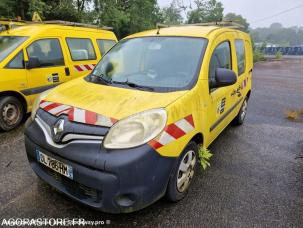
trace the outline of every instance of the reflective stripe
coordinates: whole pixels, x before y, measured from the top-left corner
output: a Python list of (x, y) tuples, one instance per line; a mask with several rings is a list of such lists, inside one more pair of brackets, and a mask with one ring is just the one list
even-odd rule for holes
[(74, 114), (73, 112), (74, 116), (73, 121), (78, 122), (86, 123), (85, 122), (85, 110), (80, 109), (76, 108), (74, 108)]
[(70, 108), (70, 106), (65, 105), (61, 105), (57, 107), (50, 110), (49, 109), (49, 113), (54, 114), (52, 115), (56, 115), (61, 112)]
[(44, 108), (49, 105), (53, 103), (53, 102), (42, 101), (40, 104), (40, 107), (43, 108)]
[(160, 140), (157, 140), (160, 144), (165, 145), (175, 140), (175, 138), (174, 138), (170, 135), (164, 131), (159, 139)]
[(178, 121), (174, 124), (176, 125), (185, 132), (189, 132), (193, 130), (194, 128), (187, 120), (183, 119), (182, 119)]
[(89, 69), (89, 71), (93, 70), (96, 64), (82, 64), (80, 65), (74, 65), (74, 68), (76, 72), (88, 71)]
[(150, 141), (149, 144), (152, 148), (157, 149), (158, 149), (180, 138), (185, 135), (194, 130), (194, 123), (192, 115), (189, 115), (182, 119), (181, 119), (174, 123), (168, 125), (160, 135), (156, 138)]
[(117, 119), (111, 117), (107, 117), (100, 114), (98, 114), (94, 112), (77, 108), (67, 105), (42, 100), (39, 107), (53, 115), (58, 116), (64, 114), (68, 115), (68, 120), (87, 124), (107, 127), (111, 127), (114, 123), (118, 121)]

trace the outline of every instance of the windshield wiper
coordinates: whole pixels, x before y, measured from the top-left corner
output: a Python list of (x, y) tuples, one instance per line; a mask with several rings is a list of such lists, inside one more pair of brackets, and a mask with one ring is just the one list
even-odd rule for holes
[(104, 76), (103, 74), (99, 75), (91, 74), (90, 77), (91, 81), (95, 83), (100, 82), (105, 85), (107, 85), (111, 84), (111, 80), (108, 80), (103, 77)]
[(133, 88), (140, 88), (145, 90), (154, 91), (154, 88), (147, 86), (141, 85), (131, 82), (127, 81), (129, 80), (125, 81), (113, 81), (112, 79), (111, 83), (113, 84), (117, 84), (126, 85)]

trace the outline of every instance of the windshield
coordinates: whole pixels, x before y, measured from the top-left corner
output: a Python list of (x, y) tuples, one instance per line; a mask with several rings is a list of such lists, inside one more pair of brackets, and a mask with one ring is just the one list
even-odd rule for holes
[(27, 39), (27, 37), (15, 36), (0, 36), (0, 62), (2, 61), (12, 52), (21, 44)]
[(198, 69), (202, 60), (201, 59), (205, 48), (206, 40), (202, 38), (180, 37), (145, 37), (141, 38), (135, 38), (122, 41), (113, 47), (103, 58), (92, 73), (92, 76), (102, 77), (102, 80), (113, 85), (118, 84), (138, 88), (148, 88), (157, 91), (172, 91), (189, 89), (196, 80)]

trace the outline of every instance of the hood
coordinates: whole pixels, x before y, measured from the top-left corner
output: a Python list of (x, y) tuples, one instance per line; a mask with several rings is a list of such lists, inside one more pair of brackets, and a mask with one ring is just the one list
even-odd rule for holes
[(188, 91), (181, 91), (164, 93), (160, 93), (124, 88), (109, 86), (87, 82), (82, 78), (80, 78), (69, 82), (59, 86), (54, 89), (46, 96), (44, 100), (63, 104), (90, 111), (119, 120), (136, 113), (155, 108), (161, 108), (165, 107), (186, 93)]

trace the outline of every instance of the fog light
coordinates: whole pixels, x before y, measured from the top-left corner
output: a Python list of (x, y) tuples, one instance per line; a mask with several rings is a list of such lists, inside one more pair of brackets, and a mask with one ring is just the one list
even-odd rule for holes
[(128, 207), (132, 206), (135, 202), (135, 196), (131, 194), (123, 194), (125, 195), (121, 195), (116, 198), (116, 201), (118, 205), (124, 207)]

